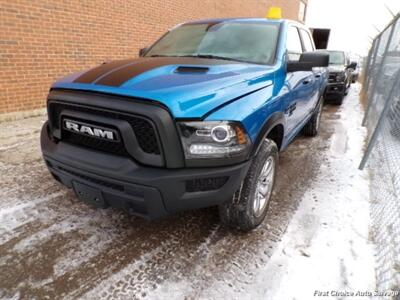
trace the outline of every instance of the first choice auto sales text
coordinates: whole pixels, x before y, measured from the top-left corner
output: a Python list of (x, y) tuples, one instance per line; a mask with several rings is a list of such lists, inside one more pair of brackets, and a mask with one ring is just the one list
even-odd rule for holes
[(325, 297), (323, 296), (329, 297), (327, 296), (334, 297), (355, 297), (359, 296), (362, 297), (370, 296), (378, 297), (376, 296), (382, 297), (386, 297), (395, 296), (399, 295), (399, 291), (340, 291), (336, 290), (326, 291), (315, 290), (314, 292), (314, 296)]

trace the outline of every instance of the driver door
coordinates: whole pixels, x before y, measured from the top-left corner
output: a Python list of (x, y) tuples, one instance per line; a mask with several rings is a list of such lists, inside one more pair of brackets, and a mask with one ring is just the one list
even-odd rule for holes
[[(310, 112), (309, 107), (309, 102), (312, 98), (314, 90), (314, 83), (315, 79), (312, 71), (297, 71), (295, 72), (287, 72), (285, 80), (286, 85), (289, 87), (290, 92), (290, 96), (285, 104), (285, 115), (287, 128), (286, 133), (291, 138), (300, 128), (303, 124), (303, 122)], [(303, 48), (298, 27), (294, 25), (289, 25), (287, 37), (287, 60), (292, 61), (298, 61), (303, 50)]]

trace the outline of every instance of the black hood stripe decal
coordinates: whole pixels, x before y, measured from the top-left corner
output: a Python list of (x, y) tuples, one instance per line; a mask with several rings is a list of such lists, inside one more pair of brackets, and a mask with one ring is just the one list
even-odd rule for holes
[(123, 84), (127, 81), (143, 73), (162, 66), (171, 65), (216, 65), (238, 63), (233, 61), (229, 61), (212, 59), (205, 59), (193, 57), (146, 57), (143, 58), (128, 60), (114, 62), (105, 64), (88, 71), (76, 79), (74, 82), (81, 83), (92, 83), (109, 86), (119, 86)]
[(147, 71), (151, 70), (155, 68), (160, 67), (171, 64), (174, 64), (170, 58), (151, 58), (149, 59), (139, 59), (137, 64), (133, 68), (133, 66), (128, 65), (118, 70), (119, 71), (112, 72), (108, 75), (104, 77), (96, 83), (101, 85), (114, 86), (120, 86), (128, 80)]
[(79, 83), (91, 83), (96, 80), (99, 76), (101, 76), (117, 68), (127, 64), (133, 61), (133, 59), (129, 59), (125, 60), (114, 61), (106, 63), (105, 63), (90, 70), (84, 73), (76, 79), (75, 78), (74, 82)]
[(126, 67), (131, 67), (139, 62), (136, 60), (132, 62), (127, 64), (124, 64), (109, 71), (105, 73), (100, 76), (95, 80), (94, 79), (93, 83), (97, 83), (105, 77), (114, 72), (116, 72)]

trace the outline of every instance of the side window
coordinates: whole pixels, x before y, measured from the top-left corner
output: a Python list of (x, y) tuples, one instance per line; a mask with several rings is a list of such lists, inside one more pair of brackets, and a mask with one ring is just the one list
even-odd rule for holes
[(306, 30), (302, 29), (300, 29), (300, 31), (304, 47), (304, 51), (309, 52), (309, 51), (313, 51), (315, 50), (313, 42), (309, 34)]
[(299, 34), (297, 27), (293, 26), (288, 27), (287, 42), (287, 49), (288, 59), (291, 61), (295, 61), (299, 60), (300, 56), (303, 51), (302, 50), (302, 46)]

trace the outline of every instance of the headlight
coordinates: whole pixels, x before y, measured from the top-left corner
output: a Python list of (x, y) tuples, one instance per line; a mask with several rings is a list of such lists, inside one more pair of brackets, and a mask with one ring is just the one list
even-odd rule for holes
[(245, 156), (248, 152), (250, 144), (250, 141), (243, 127), (238, 122), (214, 121), (206, 121), (204, 122), (184, 122), (178, 123), (183, 147), (186, 159), (217, 158), (225, 158), (241, 156)]

